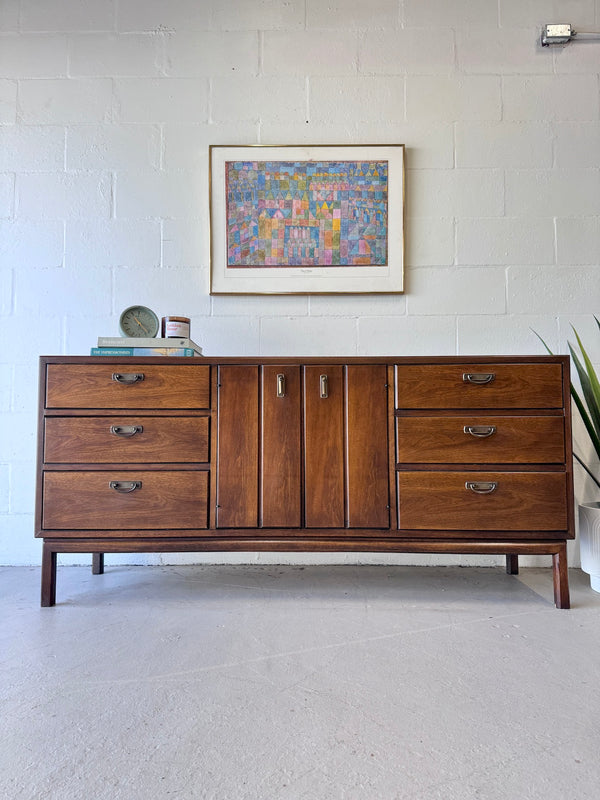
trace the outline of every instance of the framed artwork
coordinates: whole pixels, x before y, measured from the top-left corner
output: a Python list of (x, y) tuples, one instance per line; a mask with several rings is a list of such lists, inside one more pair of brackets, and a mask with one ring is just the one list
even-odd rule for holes
[(404, 255), (404, 145), (232, 146), (211, 145), (209, 149), (210, 184), (211, 294), (312, 294), (399, 293), (403, 291)]

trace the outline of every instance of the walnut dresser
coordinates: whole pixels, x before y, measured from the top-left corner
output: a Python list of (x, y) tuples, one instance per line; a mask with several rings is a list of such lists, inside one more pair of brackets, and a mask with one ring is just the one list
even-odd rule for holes
[(44, 357), (40, 358), (40, 396), (36, 536), (43, 538), (42, 606), (55, 604), (57, 553), (92, 553), (94, 573), (102, 572), (105, 552), (293, 551), (404, 552), (506, 555), (507, 572), (517, 573), (519, 554), (552, 555), (555, 603), (559, 608), (569, 608), (566, 541), (574, 536), (569, 365), (568, 356), (497, 357), (205, 358)]

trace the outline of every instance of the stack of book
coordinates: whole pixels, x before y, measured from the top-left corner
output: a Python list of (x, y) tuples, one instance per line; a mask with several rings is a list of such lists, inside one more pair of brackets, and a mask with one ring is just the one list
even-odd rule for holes
[(113, 337), (98, 337), (98, 346), (91, 348), (90, 355), (95, 356), (202, 356), (202, 348), (188, 338), (141, 338)]

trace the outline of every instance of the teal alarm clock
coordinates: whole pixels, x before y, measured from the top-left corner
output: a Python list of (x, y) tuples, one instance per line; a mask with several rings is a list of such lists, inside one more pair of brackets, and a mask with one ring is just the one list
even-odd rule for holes
[(136, 338), (145, 337), (156, 337), (159, 331), (160, 324), (157, 315), (148, 307), (141, 305), (134, 305), (127, 308), (121, 313), (119, 321), (120, 331), (123, 336)]

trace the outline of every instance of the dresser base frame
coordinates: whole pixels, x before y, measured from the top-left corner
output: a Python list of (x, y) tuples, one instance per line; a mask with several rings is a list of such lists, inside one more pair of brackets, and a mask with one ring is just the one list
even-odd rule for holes
[(57, 553), (93, 553), (92, 572), (100, 575), (104, 570), (104, 553), (189, 552), (263, 551), (284, 552), (366, 552), (506, 555), (506, 573), (518, 574), (518, 555), (552, 555), (554, 595), (556, 608), (570, 609), (566, 540), (540, 541), (493, 541), (414, 539), (380, 539), (376, 542), (370, 539), (321, 538), (317, 540), (304, 537), (283, 538), (238, 537), (231, 535), (215, 537), (131, 539), (88, 538), (84, 539), (44, 539), (42, 560), (41, 605), (48, 608), (56, 603)]

